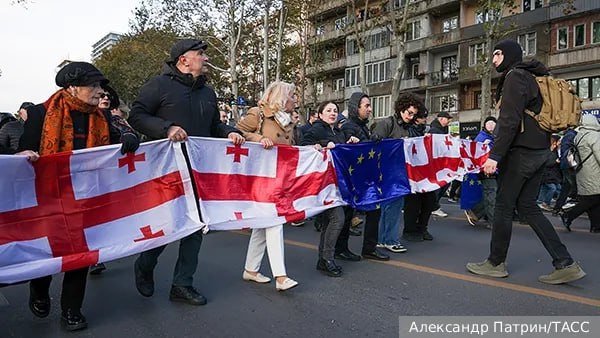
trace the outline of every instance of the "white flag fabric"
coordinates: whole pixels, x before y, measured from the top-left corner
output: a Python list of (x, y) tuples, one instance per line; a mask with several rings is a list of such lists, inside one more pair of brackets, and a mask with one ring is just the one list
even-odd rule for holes
[(233, 145), (230, 140), (192, 137), (185, 144), (189, 156), (198, 194), (202, 219), (208, 226), (210, 230), (223, 230), (268, 227), (286, 222), (301, 220), (315, 215), (326, 209), (344, 204), (339, 193), (332, 163), (327, 152), (319, 152), (310, 147), (301, 147), (282, 145), (277, 145), (267, 151), (258, 143), (247, 142), (242, 145)]
[(22, 156), (0, 156), (3, 174), (0, 178), (0, 187), (6, 197), (0, 200), (0, 283), (12, 283), (79, 268), (124, 257), (175, 241), (203, 228), (199, 218), (190, 177), (180, 144), (164, 141), (157, 141), (142, 144), (135, 154), (121, 155), (118, 145), (93, 148), (45, 156), (32, 165)]

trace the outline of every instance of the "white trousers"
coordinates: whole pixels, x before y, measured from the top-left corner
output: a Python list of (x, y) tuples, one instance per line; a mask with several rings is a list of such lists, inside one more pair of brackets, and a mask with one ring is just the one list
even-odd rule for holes
[(245, 265), (245, 269), (251, 272), (255, 272), (259, 271), (266, 247), (272, 272), (274, 277), (283, 276), (287, 276), (284, 259), (284, 248), (283, 225), (278, 225), (272, 227), (260, 229), (253, 229), (249, 242), (248, 247)]

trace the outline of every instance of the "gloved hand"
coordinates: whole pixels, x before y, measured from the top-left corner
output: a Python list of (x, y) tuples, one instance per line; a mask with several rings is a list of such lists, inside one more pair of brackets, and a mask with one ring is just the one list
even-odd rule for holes
[(131, 133), (124, 133), (121, 137), (121, 144), (122, 142), (121, 153), (124, 154), (130, 152), (135, 152), (139, 147), (140, 142), (138, 138), (135, 134)]
[(382, 140), (382, 137), (376, 133), (372, 133), (370, 139), (371, 141), (378, 142)]

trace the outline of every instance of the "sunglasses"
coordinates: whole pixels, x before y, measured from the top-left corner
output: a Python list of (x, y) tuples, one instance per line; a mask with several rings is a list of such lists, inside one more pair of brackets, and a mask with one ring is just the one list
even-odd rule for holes
[(106, 93), (102, 93), (101, 95), (100, 93), (100, 98), (105, 98), (110, 100), (110, 98), (108, 94)]

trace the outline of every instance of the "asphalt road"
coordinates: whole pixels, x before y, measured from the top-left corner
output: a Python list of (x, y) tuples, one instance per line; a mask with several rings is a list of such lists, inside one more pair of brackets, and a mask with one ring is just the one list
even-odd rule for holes
[[(344, 269), (344, 277), (333, 278), (322, 275), (315, 268), (319, 235), (309, 222), (303, 228), (286, 227), (286, 260), (289, 275), (301, 283), (298, 287), (287, 292), (276, 292), (274, 282), (263, 285), (243, 281), (241, 277), (249, 233), (239, 232), (219, 232), (206, 235), (200, 254), (200, 261), (194, 284), (208, 299), (208, 305), (197, 307), (168, 301), (168, 295), (177, 248), (177, 244), (171, 244), (161, 257), (155, 274), (156, 291), (152, 299), (139, 296), (134, 286), (132, 257), (108, 263), (108, 268), (101, 276), (90, 276), (83, 309), (89, 323), (88, 330), (67, 334), (74, 337), (241, 337), (285, 336), (290, 337), (398, 337), (398, 316), (534, 316), (600, 316), (600, 286), (599, 251), (600, 234), (588, 233), (588, 219), (575, 220), (571, 234), (562, 229), (559, 218), (548, 215), (574, 258), (580, 262), (589, 276), (570, 285), (552, 286), (537, 282), (537, 276), (552, 271), (551, 259), (530, 227), (515, 223), (510, 251), (507, 261), (510, 276), (504, 279), (482, 278), (468, 273), (465, 268), (466, 262), (486, 259), (489, 249), (490, 231), (482, 227), (470, 227), (456, 204), (443, 207), (451, 217), (431, 220), (430, 231), (435, 238), (432, 242), (406, 243), (408, 253), (392, 254), (392, 260), (385, 262), (366, 261), (356, 262), (340, 262)], [(59, 326), (60, 276), (56, 276), (51, 288), (52, 311), (49, 317), (42, 319), (34, 317), (27, 308), (28, 284), (15, 285), (0, 289), (0, 317), (0, 337), (63, 337), (67, 335)], [(362, 238), (352, 237), (351, 248), (359, 253)], [(270, 276), (269, 266), (265, 256), (262, 272)]]

